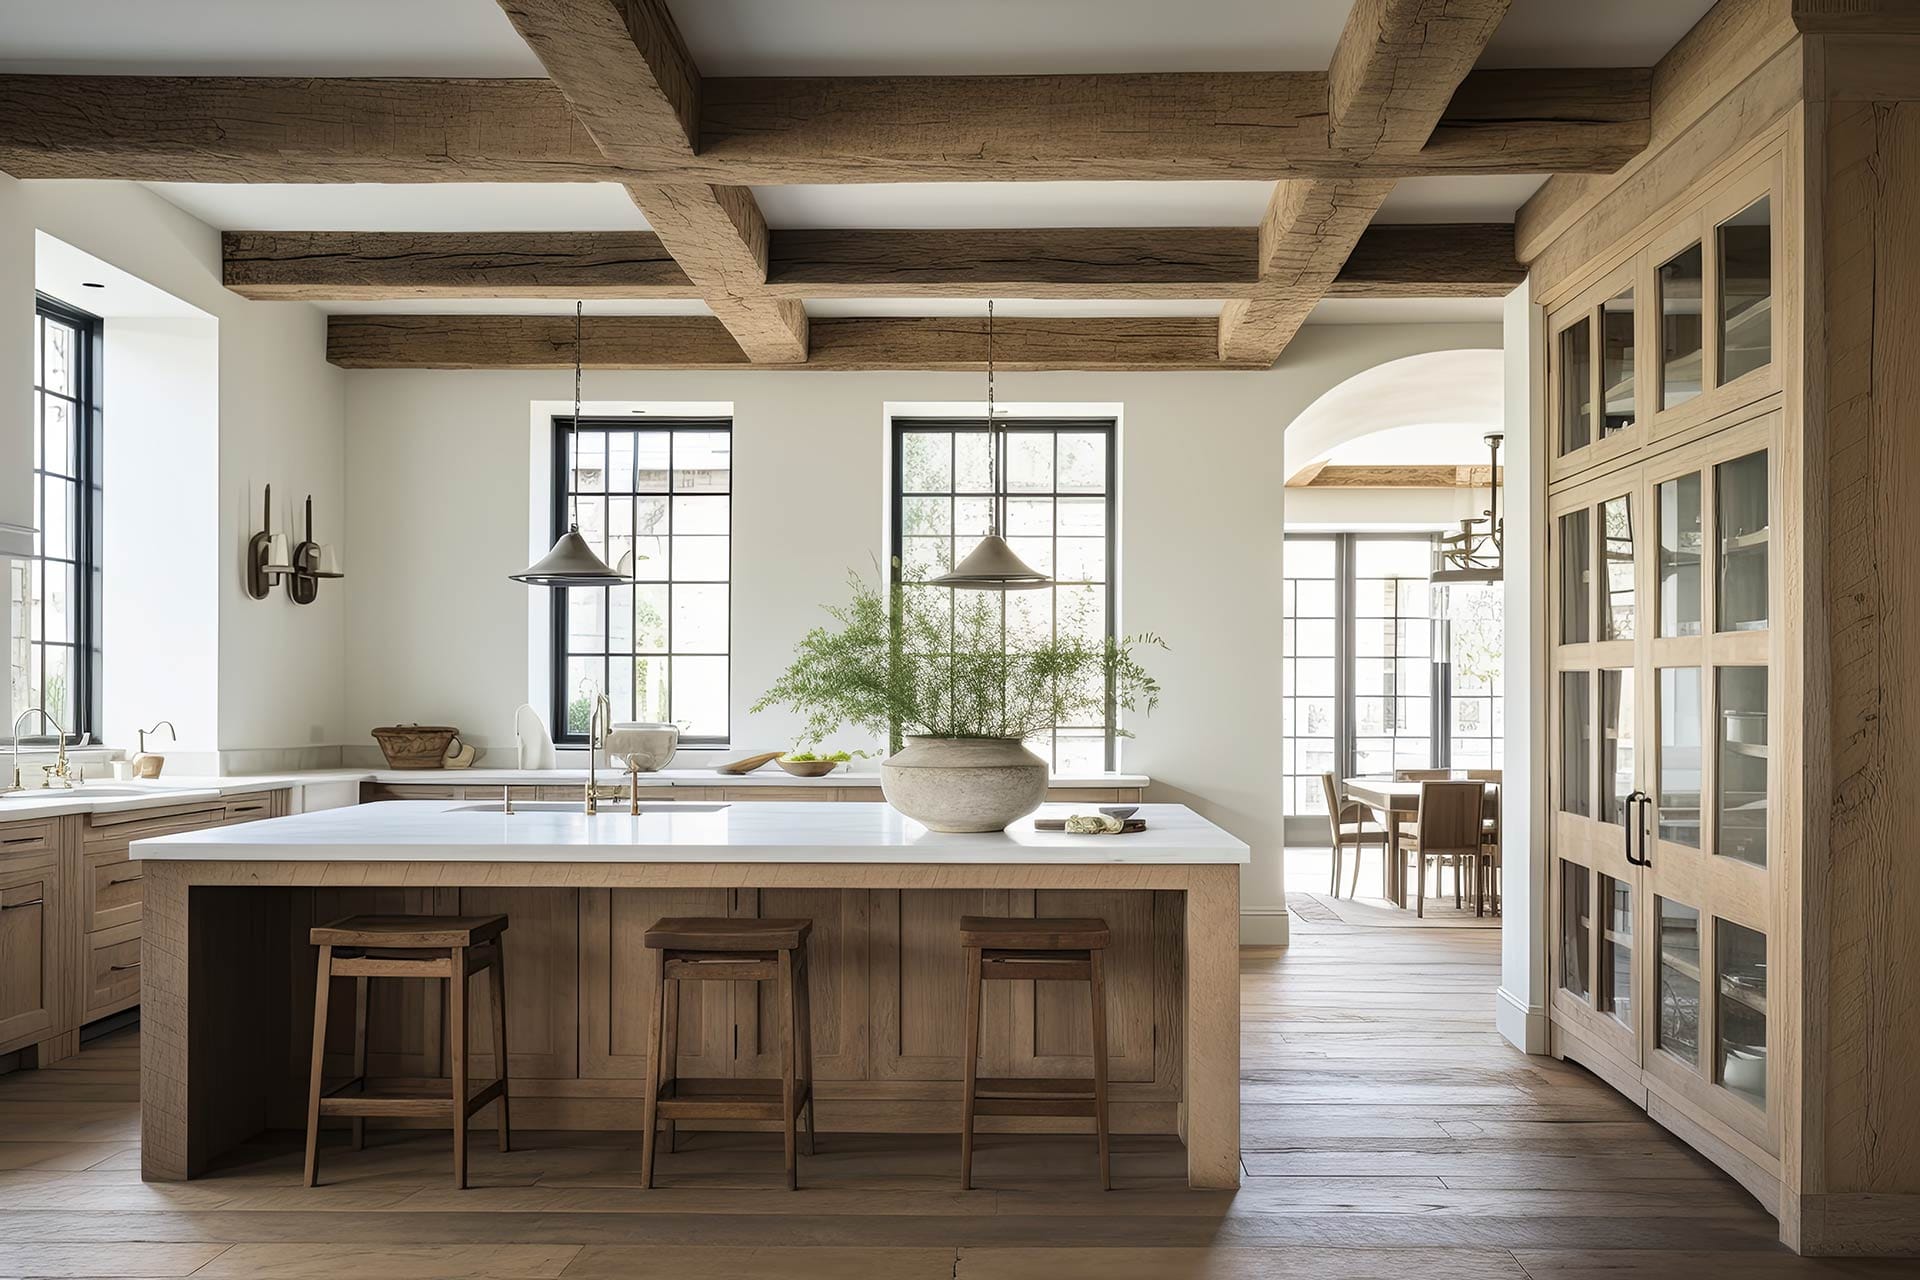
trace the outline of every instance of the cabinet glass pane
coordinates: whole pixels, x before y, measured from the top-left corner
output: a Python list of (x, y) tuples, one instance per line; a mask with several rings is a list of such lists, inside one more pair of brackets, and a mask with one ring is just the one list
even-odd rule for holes
[(1584, 999), (1590, 992), (1590, 950), (1591, 888), (1589, 870), (1580, 864), (1561, 860), (1561, 987)]
[(1560, 373), (1559, 399), (1560, 417), (1560, 453), (1564, 455), (1592, 443), (1592, 338), (1590, 318), (1583, 317), (1561, 332), (1559, 339)]
[(1696, 636), (1701, 633), (1701, 569), (1703, 550), (1701, 519), (1701, 477), (1696, 471), (1658, 485), (1658, 507), (1659, 635), (1665, 637)]
[(1699, 911), (1664, 898), (1658, 899), (1659, 946), (1657, 1047), (1695, 1067), (1699, 1065), (1700, 1007), (1700, 978)]
[(1772, 331), (1770, 207), (1765, 196), (1717, 228), (1719, 287), (1719, 380), (1723, 384), (1770, 363)]
[(1632, 427), (1635, 415), (1635, 311), (1633, 291), (1629, 288), (1604, 304), (1601, 313), (1601, 377), (1603, 404), (1601, 431), (1603, 438)]
[(1671, 409), (1698, 395), (1702, 388), (1702, 251), (1697, 243), (1660, 266), (1658, 275), (1661, 345), (1661, 408)]
[(1587, 643), (1591, 636), (1590, 613), (1591, 588), (1590, 573), (1591, 564), (1590, 511), (1583, 507), (1560, 517), (1561, 553), (1561, 643)]
[(1602, 820), (1625, 827), (1633, 817), (1627, 797), (1635, 790), (1633, 670), (1629, 669), (1609, 669), (1600, 671), (1602, 732), (1601, 743)]
[(1768, 575), (1769, 506), (1768, 501), (1768, 461), (1766, 451), (1760, 451), (1715, 466), (1715, 493), (1719, 546), (1719, 589), (1716, 626), (1719, 631), (1765, 630), (1769, 622)]
[(1583, 817), (1591, 816), (1592, 775), (1590, 770), (1591, 714), (1589, 673), (1582, 671), (1561, 672), (1561, 761), (1559, 806), (1562, 811)]
[(1767, 669), (1763, 667), (1722, 667), (1717, 672), (1721, 731), (1717, 793), (1718, 853), (1762, 867), (1767, 863), (1768, 764)]
[(1764, 1108), (1766, 1093), (1767, 1018), (1766, 1014), (1767, 982), (1766, 939), (1763, 934), (1717, 917), (1715, 921), (1715, 948), (1718, 979), (1717, 1008), (1720, 1083), (1730, 1091)]
[(1702, 681), (1699, 667), (1663, 668), (1658, 673), (1659, 731), (1658, 788), (1658, 839), (1699, 849), (1703, 758), (1702, 741)]
[(1626, 640), (1634, 637), (1635, 592), (1634, 540), (1630, 499), (1624, 495), (1601, 503), (1602, 555), (1604, 570), (1604, 599), (1601, 620), (1604, 640)]
[(1627, 1025), (1632, 1026), (1633, 1007), (1632, 947), (1633, 943), (1632, 890), (1628, 883), (1602, 875), (1600, 879), (1600, 897), (1604, 915), (1600, 940), (1600, 987), (1596, 1007)]

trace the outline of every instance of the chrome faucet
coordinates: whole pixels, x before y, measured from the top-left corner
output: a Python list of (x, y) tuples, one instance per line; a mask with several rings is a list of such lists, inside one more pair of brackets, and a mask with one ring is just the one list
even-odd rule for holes
[(72, 789), (74, 785), (66, 752), (65, 733), (44, 707), (30, 707), (18, 716), (13, 724), (11, 785), (3, 790), (8, 792), (22, 790), (18, 761), (21, 725), (31, 715), (38, 714), (55, 732), (57, 747), (57, 764), (47, 771), (41, 785), (44, 790), (55, 787), (54, 779), (59, 779), (58, 786), (63, 789)]

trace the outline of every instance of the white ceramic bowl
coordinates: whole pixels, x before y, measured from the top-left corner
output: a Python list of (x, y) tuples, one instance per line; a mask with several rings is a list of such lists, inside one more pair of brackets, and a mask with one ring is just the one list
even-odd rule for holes
[(677, 749), (680, 731), (676, 725), (656, 723), (614, 724), (604, 737), (604, 746), (616, 766), (630, 771), (651, 772), (659, 770), (671, 761)]

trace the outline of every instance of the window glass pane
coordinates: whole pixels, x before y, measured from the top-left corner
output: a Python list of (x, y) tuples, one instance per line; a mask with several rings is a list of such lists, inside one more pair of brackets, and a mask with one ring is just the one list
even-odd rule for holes
[(1700, 960), (1699, 911), (1665, 898), (1658, 898), (1659, 949), (1657, 1047), (1692, 1066), (1699, 1065), (1700, 1011)]
[(1562, 331), (1559, 337), (1560, 371), (1559, 389), (1560, 435), (1560, 453), (1564, 455), (1587, 445), (1592, 441), (1592, 336), (1590, 319), (1583, 317)]
[(1030, 432), (1008, 431), (1005, 436), (1007, 488), (1010, 493), (1031, 492), (1051, 492), (1054, 487), (1054, 432)]
[(1600, 879), (1600, 897), (1604, 915), (1600, 940), (1601, 957), (1600, 976), (1601, 985), (1596, 1002), (1598, 1008), (1629, 1027), (1633, 1021), (1633, 905), (1631, 884), (1603, 875)]
[(1661, 309), (1662, 409), (1671, 409), (1698, 395), (1702, 388), (1702, 253), (1697, 243), (1660, 266), (1658, 276)]
[(1770, 209), (1768, 198), (1763, 197), (1717, 228), (1720, 299), (1720, 382), (1724, 384), (1770, 363), (1772, 338)]
[(1603, 404), (1601, 436), (1610, 436), (1631, 426), (1635, 416), (1635, 314), (1633, 290), (1627, 289), (1603, 305), (1601, 313), (1601, 369)]
[(1587, 867), (1562, 859), (1561, 864), (1561, 906), (1560, 967), (1562, 988), (1584, 1000), (1591, 990), (1590, 962), (1591, 894), (1591, 875)]
[(1584, 671), (1562, 672), (1560, 680), (1561, 720), (1560, 774), (1558, 803), (1561, 811), (1580, 816), (1592, 816), (1591, 718), (1589, 673)]
[(1581, 508), (1560, 516), (1560, 592), (1561, 614), (1560, 641), (1567, 644), (1587, 643), (1591, 637), (1590, 615), (1592, 584), (1590, 576), (1591, 539), (1589, 509)]
[(1104, 433), (1086, 432), (1061, 432), (1057, 438), (1058, 490), (1063, 493), (1102, 493), (1106, 490), (1108, 436)]
[(1625, 827), (1636, 819), (1627, 797), (1635, 791), (1633, 670), (1629, 669), (1608, 669), (1600, 672), (1602, 729), (1601, 748), (1602, 820)]
[(1703, 550), (1701, 522), (1701, 481), (1696, 471), (1658, 485), (1659, 526), (1659, 634), (1664, 637), (1697, 636), (1701, 631), (1701, 566)]
[(952, 490), (952, 438), (950, 433), (905, 432), (901, 435), (902, 489), (909, 493), (946, 493)]
[(1720, 1082), (1730, 1091), (1761, 1107), (1765, 1106), (1767, 1050), (1767, 968), (1765, 935), (1727, 920), (1715, 918), (1716, 967), (1719, 977), (1717, 1008)]
[(1602, 617), (1605, 640), (1626, 640), (1634, 637), (1635, 593), (1634, 537), (1630, 499), (1624, 495), (1601, 503), (1602, 539), (1602, 554), (1605, 567), (1604, 587), (1605, 601)]
[(1722, 667), (1717, 672), (1721, 734), (1717, 790), (1718, 854), (1763, 867), (1767, 863), (1768, 780), (1767, 669), (1763, 667)]
[(1703, 752), (1701, 735), (1702, 713), (1701, 669), (1693, 667), (1663, 668), (1658, 672), (1658, 689), (1660, 733), (1658, 791), (1658, 839), (1699, 849)]
[(728, 659), (724, 657), (677, 656), (672, 659), (671, 680), (671, 719), (681, 726), (684, 735), (694, 738), (727, 738), (728, 732)]
[(674, 585), (671, 596), (672, 612), (672, 648), (675, 653), (725, 654), (728, 650), (728, 588), (723, 584)]
[(1715, 493), (1720, 557), (1717, 629), (1723, 631), (1766, 629), (1769, 621), (1768, 578), (1769, 505), (1767, 453), (1763, 450), (1715, 466)]

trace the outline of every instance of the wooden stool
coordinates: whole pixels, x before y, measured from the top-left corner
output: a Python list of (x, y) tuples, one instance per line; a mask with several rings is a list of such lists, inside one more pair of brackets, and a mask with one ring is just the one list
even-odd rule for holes
[[(975, 1115), (1090, 1116), (1095, 1121), (1102, 1188), (1111, 1190), (1108, 1108), (1106, 1013), (1102, 954), (1110, 939), (1106, 921), (1095, 918), (1026, 919), (970, 916), (960, 920), (960, 933), (968, 967), (968, 1000), (961, 1170), (963, 1189), (971, 1189)], [(977, 1078), (983, 983), (988, 980), (1088, 981), (1091, 1004), (1093, 1079)]]
[[(322, 1116), (351, 1116), (353, 1150), (364, 1148), (365, 1117), (446, 1118), (452, 1127), (454, 1181), (457, 1189), (467, 1185), (467, 1121), (474, 1112), (498, 1100), (498, 1150), (509, 1151), (509, 1127), (504, 973), (500, 936), (509, 925), (506, 915), (464, 917), (418, 916), (355, 916), (311, 929), (310, 941), (319, 947), (305, 1153), (305, 1186), (316, 1185), (319, 1123)], [(366, 1075), (369, 982), (374, 978), (444, 979), (448, 982), (447, 1021), (451, 1076), (445, 1097), (374, 1093)], [(322, 1078), (331, 977), (355, 978), (353, 1079), (323, 1090)], [(494, 1054), (498, 1078), (475, 1094), (468, 1094), (468, 979), (483, 970), (489, 970)], [(348, 1097), (341, 1094), (356, 1086), (360, 1091)]]
[[(811, 921), (790, 919), (663, 918), (644, 934), (644, 945), (654, 951), (656, 987), (647, 1068), (641, 1179), (643, 1188), (652, 1188), (657, 1122), (666, 1120), (672, 1152), (676, 1119), (729, 1120), (777, 1120), (784, 1126), (786, 1186), (797, 1189), (796, 1120), (803, 1107), (807, 1114), (807, 1155), (815, 1154), (807, 942)], [(782, 1075), (779, 1080), (678, 1078), (675, 1069), (678, 1041), (679, 984), (684, 981), (777, 981), (782, 1038)]]

